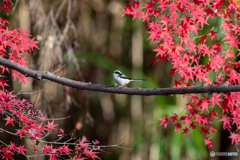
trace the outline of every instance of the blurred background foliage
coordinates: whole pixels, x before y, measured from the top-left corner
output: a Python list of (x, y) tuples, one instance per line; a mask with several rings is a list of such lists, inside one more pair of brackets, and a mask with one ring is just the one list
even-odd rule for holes
[[(161, 61), (157, 62), (154, 66), (148, 66), (149, 62), (156, 57), (152, 49), (156, 48), (156, 43), (147, 40), (148, 36), (145, 23), (138, 19), (132, 20), (132, 17), (122, 16), (123, 12), (119, 9), (124, 8), (124, 4), (128, 4), (129, 0), (15, 0), (14, 9), (8, 18), (12, 26), (24, 28), (28, 28), (28, 32), (39, 41), (39, 50), (35, 50), (31, 55), (24, 54), (28, 61), (28, 67), (37, 70), (48, 71), (75, 80), (106, 85), (116, 85), (112, 76), (113, 70), (120, 70), (124, 74), (133, 78), (145, 78), (149, 81), (131, 83), (127, 87), (156, 88), (170, 87), (175, 77), (169, 77), (171, 62), (165, 60), (164, 67)], [(203, 137), (199, 131), (195, 130), (186, 135), (177, 132), (170, 123), (165, 130), (164, 126), (159, 127), (160, 122), (158, 119), (173, 113), (182, 114), (186, 111), (185, 106), (189, 101), (181, 95), (175, 96), (134, 96), (87, 91), (71, 88), (45, 80), (39, 82), (30, 78), (30, 82), (26, 87), (14, 82), (13, 89), (17, 94), (21, 89), (23, 93), (38, 92), (30, 94), (20, 94), (21, 98), (27, 98), (38, 108), (42, 109), (48, 117), (53, 118), (72, 117), (57, 121), (59, 128), (63, 128), (68, 135), (67, 139), (72, 136), (80, 138), (84, 135), (88, 136), (90, 140), (99, 140), (101, 145), (118, 144), (123, 148), (115, 147), (103, 148), (99, 156), (104, 160), (128, 160), (189, 159), (217, 159), (222, 157), (210, 158), (209, 151), (204, 144)], [(212, 137), (214, 142), (213, 151), (218, 152), (222, 145), (227, 146), (223, 151), (232, 150), (227, 143), (222, 143), (220, 134), (214, 133)], [(206, 34), (216, 22), (216, 19), (208, 19), (209, 26), (204, 25), (204, 30), (200, 32), (198, 36)], [(221, 23), (221, 18), (213, 30), (219, 32), (219, 37), (223, 38), (220, 27)], [(31, 143), (27, 141), (21, 142), (28, 146), (28, 154), (33, 154)], [(48, 140), (56, 140), (57, 131), (48, 137)], [(221, 125), (217, 122), (213, 125), (216, 129), (221, 130)], [(208, 45), (213, 42), (209, 39)], [(43, 159), (48, 157), (37, 157)], [(148, 3), (144, 0), (142, 2)]]

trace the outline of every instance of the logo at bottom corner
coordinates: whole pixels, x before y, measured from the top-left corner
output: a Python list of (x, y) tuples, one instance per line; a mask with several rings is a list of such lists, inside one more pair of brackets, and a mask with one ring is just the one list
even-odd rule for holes
[(213, 151), (211, 151), (210, 154), (211, 157), (214, 157), (215, 156), (215, 152)]

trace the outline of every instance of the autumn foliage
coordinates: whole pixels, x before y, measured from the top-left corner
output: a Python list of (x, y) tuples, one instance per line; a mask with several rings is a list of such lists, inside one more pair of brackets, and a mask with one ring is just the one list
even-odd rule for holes
[[(31, 157), (36, 157), (39, 155), (44, 155), (49, 156), (51, 160), (57, 159), (64, 155), (68, 157), (68, 159), (75, 159), (82, 160), (88, 157), (94, 159), (99, 157), (95, 154), (100, 153), (96, 151), (101, 149), (99, 146), (95, 146), (100, 143), (97, 141), (89, 142), (89, 140), (84, 136), (76, 142), (76, 140), (70, 144), (66, 142), (62, 143), (60, 141), (65, 135), (63, 129), (60, 129), (58, 135), (59, 139), (54, 142), (49, 142), (44, 139), (48, 134), (53, 134), (53, 131), (57, 132), (56, 129), (57, 124), (54, 124), (54, 120), (49, 120), (49, 118), (44, 116), (41, 110), (35, 109), (33, 104), (24, 99), (22, 100), (18, 99), (12, 92), (5, 90), (5, 87), (9, 85), (6, 82), (8, 81), (4, 79), (4, 76), (2, 76), (0, 82), (2, 89), (0, 92), (0, 112), (7, 118), (2, 118), (5, 122), (5, 126), (11, 125), (18, 129), (13, 132), (8, 131), (3, 128), (0, 128), (0, 132), (5, 132), (12, 135), (17, 136), (21, 139), (24, 138), (31, 139), (33, 143), (32, 146), (35, 152), (35, 155), (26, 155), (25, 153), (26, 149), (24, 145), (17, 146), (13, 141), (8, 144), (0, 140), (1, 143), (0, 148), (0, 155), (1, 159), (13, 159), (11, 155), (17, 154), (21, 154), (28, 158)], [(23, 56), (24, 52), (30, 53), (34, 48), (38, 48), (37, 43), (32, 37), (32, 40), (26, 30), (15, 28), (9, 29), (6, 25), (10, 23), (7, 20), (0, 18), (0, 56), (5, 58), (6, 57), (12, 61), (20, 64), (26, 67), (26, 62)], [(0, 0), (0, 9), (4, 10), (8, 13), (9, 10), (11, 10), (12, 2), (11, 0)], [(19, 82), (23, 82), (25, 85), (28, 80), (25, 76), (14, 70), (12, 70), (12, 75), (14, 79), (18, 78)], [(1, 71), (3, 75), (5, 72), (9, 72), (9, 68), (1, 66)], [(39, 143), (44, 143), (45, 145), (41, 148), (39, 147)], [(70, 145), (74, 146), (72, 146), (70, 150)], [(72, 152), (74, 154), (71, 156)]]
[[(153, 65), (160, 60), (164, 63), (165, 59), (172, 63), (172, 68), (169, 72), (170, 75), (175, 77), (172, 87), (185, 87), (199, 85), (211, 86), (212, 85), (238, 85), (240, 82), (240, 77), (239, 70), (240, 66), (239, 57), (239, 43), (238, 36), (240, 33), (240, 26), (237, 24), (240, 19), (240, 3), (236, 0), (225, 1), (223, 0), (195, 0), (191, 1), (187, 0), (151, 0), (147, 3), (141, 4), (137, 1), (133, 0), (132, 3), (126, 5), (122, 10), (126, 16), (141, 19), (146, 25), (149, 35), (148, 40), (152, 40), (156, 44), (156, 48), (152, 51), (156, 52), (156, 58), (151, 61), (149, 65)], [(41, 110), (34, 109), (34, 105), (24, 99), (20, 101), (13, 93), (6, 90), (7, 80), (2, 76), (0, 82), (2, 89), (0, 92), (0, 111), (4, 116), (5, 125), (11, 125), (17, 128), (14, 133), (1, 128), (0, 131), (22, 138), (26, 138), (34, 141), (33, 148), (36, 154), (30, 157), (35, 157), (40, 154), (49, 156), (52, 159), (56, 159), (63, 155), (69, 157), (69, 159), (85, 159), (82, 155), (93, 159), (98, 158), (97, 154), (100, 149), (99, 142), (95, 141), (91, 142), (84, 136), (75, 143), (62, 143), (57, 140), (54, 142), (48, 142), (43, 139), (55, 130), (56, 132), (56, 125), (54, 121), (44, 116)], [(186, 111), (180, 115), (176, 113), (166, 117), (160, 118), (160, 124), (166, 128), (170, 122), (175, 128), (175, 130), (184, 134), (193, 129), (199, 130), (205, 137), (204, 139), (205, 145), (211, 148), (213, 143), (209, 135), (218, 131), (212, 126), (215, 118), (222, 124), (224, 129), (228, 129), (230, 133), (229, 137), (233, 144), (238, 144), (240, 137), (238, 131), (240, 128), (240, 92), (231, 92), (229, 93), (208, 93), (201, 95), (192, 94), (184, 96), (189, 97), (190, 101), (186, 106)], [(8, 21), (4, 19), (0, 18), (0, 56), (20, 64), (26, 67), (26, 62), (23, 56), (24, 52), (30, 53), (34, 48), (38, 48), (36, 41), (27, 34), (27, 29), (11, 28), (7, 28)], [(6, 143), (0, 141), (0, 157), (3, 159), (13, 159), (12, 155), (17, 154), (21, 154), (28, 158), (31, 156), (25, 154), (26, 149), (24, 145), (17, 146), (14, 142)], [(0, 3), (0, 9), (4, 10), (8, 13), (12, 5), (12, 0), (2, 0)], [(28, 80), (25, 76), (12, 69), (12, 76), (25, 84)], [(59, 129), (58, 133), (59, 141), (65, 135), (63, 129)], [(1, 73), (10, 72), (8, 68), (1, 66)], [(207, 33), (203, 32), (206, 26), (210, 27)], [(38, 143), (44, 143), (44, 146), (40, 148)], [(235, 130), (233, 126), (237, 126)], [(73, 157), (69, 155), (73, 153)]]
[[(197, 85), (203, 85), (207, 86), (216, 85), (238, 85), (240, 82), (240, 74), (238, 71), (240, 67), (240, 62), (237, 60), (239, 56), (239, 41), (240, 27), (239, 23), (240, 17), (240, 2), (236, 0), (225, 1), (223, 0), (195, 0), (191, 1), (187, 0), (151, 0), (147, 3), (140, 4), (139, 1), (133, 0), (131, 4), (126, 4), (124, 10), (124, 15), (142, 20), (146, 25), (149, 35), (148, 40), (152, 40), (156, 45), (156, 49), (152, 50), (156, 53), (156, 58), (149, 63), (153, 65), (160, 60), (164, 61), (167, 60), (171, 62), (172, 68), (169, 73), (172, 76), (176, 77), (172, 86), (175, 87), (185, 87)], [(185, 114), (180, 116), (175, 113), (167, 117), (160, 118), (161, 124), (166, 128), (170, 121), (178, 132), (182, 131), (183, 135), (193, 129), (199, 130), (205, 137), (204, 141), (206, 146), (212, 148), (213, 143), (209, 135), (217, 131), (213, 126), (213, 120), (216, 119), (222, 123), (224, 129), (228, 129), (230, 133), (230, 138), (233, 144), (238, 144), (240, 137), (238, 131), (240, 128), (240, 92), (232, 92), (228, 93), (210, 93), (203, 95), (199, 95), (193, 94), (184, 96), (189, 97), (190, 101), (186, 106), (186, 110)], [(204, 27), (210, 28), (207, 33), (203, 32)], [(237, 125), (237, 129), (233, 130), (233, 125)]]

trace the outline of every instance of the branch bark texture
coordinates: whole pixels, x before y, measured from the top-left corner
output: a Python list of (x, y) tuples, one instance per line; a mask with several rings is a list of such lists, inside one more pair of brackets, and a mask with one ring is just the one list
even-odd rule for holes
[(103, 85), (89, 83), (77, 81), (58, 76), (50, 72), (42, 71), (38, 71), (30, 69), (19, 64), (8, 60), (4, 58), (0, 57), (0, 65), (2, 65), (5, 67), (11, 68), (23, 74), (27, 77), (31, 77), (39, 80), (46, 79), (57, 83), (75, 88), (94, 91), (113, 93), (121, 94), (138, 95), (144, 95), (148, 96), (153, 95), (163, 95), (180, 94), (184, 94), (195, 93), (193, 94), (202, 93), (208, 93), (233, 92), (240, 91), (240, 85), (236, 85), (226, 86), (222, 85), (218, 86), (214, 86), (192, 87), (184, 87), (176, 88), (178, 87), (164, 88), (145, 89), (141, 88), (135, 88), (119, 87)]

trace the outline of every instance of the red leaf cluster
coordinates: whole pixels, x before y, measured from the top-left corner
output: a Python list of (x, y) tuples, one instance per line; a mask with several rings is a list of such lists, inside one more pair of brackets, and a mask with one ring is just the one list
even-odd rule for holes
[[(16, 129), (16, 132), (10, 132), (0, 127), (0, 131), (8, 133), (17, 136), (21, 138), (27, 138), (35, 141), (33, 148), (35, 152), (42, 152), (42, 154), (50, 155), (50, 159), (58, 159), (62, 155), (68, 155), (72, 159), (76, 159), (83, 160), (82, 154), (93, 159), (99, 158), (96, 154), (99, 154), (93, 150), (100, 150), (100, 147), (96, 145), (98, 141), (92, 143), (87, 143), (87, 139), (84, 137), (78, 143), (74, 143), (75, 147), (75, 150), (70, 149), (66, 142), (61, 147), (61, 143), (49, 142), (43, 140), (44, 136), (45, 137), (53, 131), (57, 125), (53, 121), (49, 121), (49, 119), (43, 115), (41, 110), (35, 109), (33, 104), (24, 99), (20, 100), (10, 92), (4, 90), (4, 87), (7, 86), (7, 80), (4, 80), (3, 75), (0, 80), (0, 85), (3, 90), (0, 90), (0, 113), (5, 116), (4, 120), (6, 121), (5, 125), (11, 125), (20, 129)], [(30, 35), (27, 33), (27, 29), (23, 30), (13, 28), (11, 29), (5, 26), (9, 23), (7, 20), (0, 18), (0, 57), (5, 57), (7, 54), (10, 60), (20, 64), (26, 67), (26, 62), (23, 56), (24, 52), (30, 53), (34, 48), (38, 48), (37, 43), (34, 38), (30, 39)], [(18, 148), (14, 142), (12, 142), (8, 145), (1, 141), (2, 145), (0, 145), (0, 158), (8, 160), (9, 159), (13, 159), (12, 156), (14, 153), (18, 154), (22, 154), (26, 156), (24, 152), (26, 151), (25, 146), (18, 146)], [(12, 0), (4, 0), (0, 2), (0, 10), (6, 10), (7, 14), (10, 9), (11, 10)], [(12, 74), (14, 78), (14, 80), (17, 78), (26, 85), (26, 81), (29, 81), (25, 76), (14, 70), (12, 70)], [(9, 72), (9, 69), (3, 66), (0, 66), (0, 71), (2, 74), (6, 71)], [(60, 140), (64, 134), (64, 130), (61, 128), (58, 135)], [(46, 144), (39, 150), (39, 143), (44, 141)], [(58, 147), (54, 148), (52, 144)], [(6, 48), (9, 48), (7, 53)]]
[[(145, 22), (148, 29), (147, 33), (149, 34), (148, 40), (151, 40), (156, 43), (156, 49), (152, 50), (156, 53), (156, 59), (152, 60), (149, 64), (155, 65), (156, 62), (160, 60), (164, 61), (168, 60), (173, 64), (169, 74), (178, 78), (174, 80), (173, 87), (186, 87), (195, 85), (201, 83), (206, 86), (223, 84), (234, 85), (240, 84), (240, 73), (235, 70), (240, 67), (240, 62), (235, 60), (239, 54), (239, 50), (238, 46), (240, 43), (238, 38), (240, 34), (240, 25), (236, 22), (240, 20), (240, 9), (239, 2), (235, 0), (226, 1), (218, 0), (195, 0), (197, 1), (181, 0), (177, 1), (171, 0), (150, 0), (142, 5), (137, 1), (133, 0), (132, 3), (125, 5), (124, 15), (133, 16), (133, 20), (137, 17)], [(205, 145), (211, 148), (213, 143), (208, 136), (217, 130), (212, 127), (213, 119), (218, 119), (217, 115), (220, 114), (219, 122), (223, 122), (223, 128), (230, 130), (231, 134), (230, 138), (236, 145), (240, 139), (236, 130), (231, 130), (234, 123), (240, 130), (240, 117), (239, 115), (240, 103), (239, 93), (233, 92), (224, 94), (210, 93), (204, 96), (191, 95), (187, 95), (192, 101), (186, 105), (187, 111), (184, 115), (179, 117), (175, 114), (160, 119), (162, 125), (166, 128), (170, 121), (178, 132), (182, 129), (183, 133), (187, 133), (191, 129), (199, 129), (206, 138), (204, 139)], [(200, 32), (205, 27), (211, 28), (208, 32), (203, 34)], [(223, 112), (216, 112), (214, 108), (219, 108)], [(214, 78), (210, 79), (211, 73), (215, 74)], [(209, 21), (214, 21), (211, 27)], [(222, 25), (218, 26), (219, 22)]]

